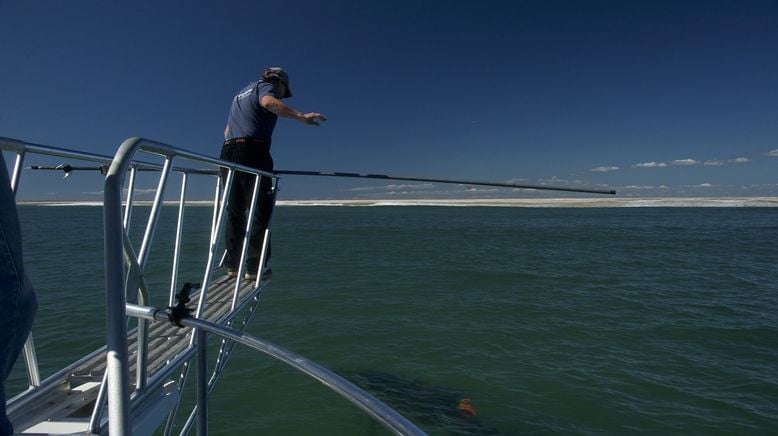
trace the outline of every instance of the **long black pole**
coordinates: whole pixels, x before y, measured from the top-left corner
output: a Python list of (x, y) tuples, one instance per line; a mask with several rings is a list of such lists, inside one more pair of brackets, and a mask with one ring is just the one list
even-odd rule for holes
[(297, 171), (289, 170), (275, 170), (274, 173), (281, 175), (327, 176), (336, 177), (365, 178), (372, 179), (395, 180), (427, 182), (436, 183), (461, 184), (487, 186), (528, 189), (561, 191), (614, 195), (616, 194), (616, 190), (601, 190), (554, 186), (517, 184), (512, 182), (500, 182), (484, 181), (441, 179), (416, 177), (394, 176), (375, 174), (365, 174), (337, 172)]
[[(537, 185), (519, 184), (511, 182), (478, 181), (470, 180), (442, 179), (417, 177), (395, 176), (376, 174), (365, 174), (342, 172), (330, 172), (310, 171), (288, 170), (275, 170), (274, 174), (283, 175), (320, 176), (354, 178), (360, 178), (390, 180), (415, 181), (424, 182), (501, 187), (510, 188), (544, 190), (586, 193), (613, 195), (617, 194), (615, 190), (604, 190), (566, 187), (543, 185)], [(74, 170), (101, 170), (103, 167), (75, 167), (65, 164), (54, 166), (32, 166), (31, 169), (42, 170), (63, 170), (66, 174)], [(190, 171), (205, 174), (215, 173), (215, 171), (188, 169)], [(156, 171), (156, 168), (150, 166), (148, 167), (139, 167), (138, 170), (144, 171)]]

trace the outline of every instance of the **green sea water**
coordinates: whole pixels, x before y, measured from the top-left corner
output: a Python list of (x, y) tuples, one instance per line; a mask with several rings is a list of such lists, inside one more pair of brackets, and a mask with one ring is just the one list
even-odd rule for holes
[[(776, 434), (778, 423), (778, 208), (595, 208), (397, 207), (289, 207), (278, 207), (274, 218), (272, 280), (247, 331), (304, 355), (349, 378), (394, 407), (431, 434), (598, 434), (607, 433), (690, 434)], [(41, 305), (33, 332), (44, 377), (104, 343), (102, 208), (82, 206), (20, 206), (27, 266)], [(211, 434), (227, 435), (379, 435), (387, 432), (349, 403), (319, 384), (263, 355), (239, 347), (211, 398)], [(156, 305), (165, 306), (176, 208), (165, 207), (148, 270)], [(186, 211), (187, 231), (196, 236), (185, 244), (181, 280), (201, 281), (211, 209), (195, 206)], [(10, 381), (11, 388), (22, 389), (26, 377), (19, 363)], [(138, 241), (145, 208), (136, 208), (132, 239)], [(462, 401), (473, 406), (474, 415), (458, 408)]]

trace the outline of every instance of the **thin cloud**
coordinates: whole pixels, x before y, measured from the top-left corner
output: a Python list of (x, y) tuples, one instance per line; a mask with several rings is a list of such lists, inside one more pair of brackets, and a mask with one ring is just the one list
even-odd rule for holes
[(740, 164), (749, 163), (751, 160), (745, 157), (738, 157), (733, 159), (729, 159), (725, 161), (714, 159), (704, 161), (703, 165), (708, 166), (722, 166), (726, 164)]
[(778, 157), (778, 149), (774, 149), (766, 153), (767, 156), (776, 157)]
[(667, 163), (661, 162), (657, 163), (652, 161), (653, 162), (647, 162), (639, 163), (632, 165), (632, 167), (643, 168), (662, 168), (667, 167)]
[[(633, 168), (663, 168), (669, 165), (678, 166), (692, 166), (702, 164), (705, 166), (723, 166), (727, 164), (743, 164), (752, 161), (746, 157), (738, 157), (736, 158), (727, 160), (711, 159), (703, 161), (703, 162), (690, 158), (679, 159), (673, 160), (668, 163), (650, 161), (652, 162), (645, 162), (632, 165)], [(778, 149), (768, 152), (768, 156), (772, 153), (778, 157)]]
[(549, 184), (549, 183), (553, 184), (560, 183), (564, 183), (568, 181), (564, 179), (562, 179), (556, 176), (553, 176), (550, 178), (539, 179), (539, 183), (542, 185)]
[(638, 185), (629, 185), (625, 186), (619, 186), (615, 188), (622, 190), (624, 189), (639, 190), (647, 190), (656, 189), (656, 187), (655, 186), (647, 185), (642, 185), (644, 186)]
[(473, 193), (494, 192), (498, 191), (500, 189), (494, 188), (486, 188), (474, 187), (470, 187), (464, 190), (466, 191), (464, 192)]
[(687, 166), (696, 165), (698, 162), (696, 160), (689, 158), (685, 158), (687, 159), (680, 159), (671, 161), (672, 166), (673, 165), (680, 166)]
[(592, 172), (597, 172), (604, 173), (609, 172), (616, 171), (620, 169), (620, 167), (616, 166), (599, 166), (601, 167), (596, 167), (589, 170)]
[(666, 190), (671, 188), (665, 185), (660, 185), (656, 186), (652, 185), (627, 185), (625, 186), (615, 186), (612, 188), (619, 190), (645, 190), (643, 191), (650, 190)]
[[(382, 190), (379, 192), (363, 192), (357, 195), (358, 198), (367, 199), (383, 198), (404, 199), (441, 199), (450, 198), (455, 199), (484, 197), (487, 198), (498, 196), (506, 191), (504, 189), (494, 188), (460, 187), (449, 189), (433, 189), (435, 190), (424, 189), (423, 185), (394, 185), (397, 189)], [(417, 190), (412, 188), (422, 186), (422, 188)], [(383, 188), (388, 188), (388, 185)]]

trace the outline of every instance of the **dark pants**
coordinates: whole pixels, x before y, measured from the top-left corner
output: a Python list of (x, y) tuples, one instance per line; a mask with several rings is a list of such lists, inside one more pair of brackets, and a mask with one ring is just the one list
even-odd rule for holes
[[(225, 228), (225, 242), (227, 253), (224, 264), (227, 268), (237, 270), (239, 265), (242, 247), (255, 181), (255, 175), (236, 171), (233, 180), (232, 187), (227, 206), (227, 220)], [(258, 202), (253, 219), (252, 228), (247, 253), (247, 271), (254, 272), (258, 270), (259, 259), (265, 230), (268, 228), (274, 202), (274, 196), (271, 191), (272, 181), (269, 177), (262, 177), (259, 190)], [(240, 144), (227, 144), (223, 145), (220, 157), (224, 160), (234, 162), (246, 166), (266, 171), (273, 171), (273, 161), (267, 145), (254, 143), (244, 143)], [(226, 180), (227, 170), (222, 169), (222, 187)], [(268, 246), (267, 260), (270, 256), (270, 247)]]
[(0, 151), (0, 436), (11, 435), (12, 426), (6, 415), (6, 407), (5, 382), (22, 350), (31, 329), (37, 308), (36, 296), (24, 270), (20, 227), (14, 197), (10, 187), (5, 161)]

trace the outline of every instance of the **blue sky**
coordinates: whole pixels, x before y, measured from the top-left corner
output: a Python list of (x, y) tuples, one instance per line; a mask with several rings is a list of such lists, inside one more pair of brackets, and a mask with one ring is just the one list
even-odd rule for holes
[[(324, 112), (330, 119), (319, 128), (281, 119), (274, 135), (273, 155), (278, 169), (365, 172), (400, 175), (614, 188), (627, 197), (698, 196), (778, 196), (778, 2), (771, 0), (721, 1), (393, 1), (389, 2), (339, 1), (137, 1), (133, 2), (0, 0), (0, 136), (111, 155), (126, 136), (145, 136), (211, 156), (218, 155), (231, 96), (269, 65), (287, 68), (295, 96), (286, 102), (299, 110)], [(516, 190), (470, 190), (457, 186), (286, 177), (282, 182), (282, 199), (438, 197), (526, 197), (534, 194)], [(99, 199), (100, 176), (79, 173), (61, 184), (61, 175), (26, 175), (19, 196), (23, 199)], [(203, 187), (190, 195), (210, 199), (212, 191)]]

